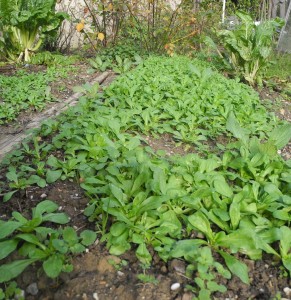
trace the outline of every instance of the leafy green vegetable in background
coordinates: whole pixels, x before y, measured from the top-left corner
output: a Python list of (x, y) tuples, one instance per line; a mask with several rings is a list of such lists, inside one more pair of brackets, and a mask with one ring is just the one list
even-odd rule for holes
[(259, 77), (260, 73), (265, 69), (269, 62), (269, 56), (271, 55), (273, 47), (273, 40), (276, 30), (277, 29), (283, 27), (283, 22), (280, 18), (264, 21), (258, 25), (255, 25), (255, 23), (251, 16), (243, 12), (237, 12), (236, 14), (242, 23), (233, 30), (222, 30), (217, 33), (227, 53), (227, 58), (230, 64), (235, 71), (236, 75), (242, 76), (249, 84), (253, 85), (258, 81), (262, 81)]
[(16, 61), (20, 61), (24, 60), (26, 62), (30, 61), (31, 55), (34, 52), (38, 50), (41, 45), (44, 36), (57, 30), (63, 20), (68, 17), (65, 13), (57, 12), (55, 10), (56, 0), (0, 0), (0, 13), (1, 25), (0, 29), (4, 34), (5, 51), (9, 59)]

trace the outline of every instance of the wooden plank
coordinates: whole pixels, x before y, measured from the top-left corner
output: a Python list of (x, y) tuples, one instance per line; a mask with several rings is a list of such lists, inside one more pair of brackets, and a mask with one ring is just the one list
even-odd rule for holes
[[(27, 132), (27, 130), (34, 129), (40, 127), (42, 121), (55, 117), (68, 108), (77, 104), (79, 99), (83, 94), (79, 92), (74, 94), (70, 97), (62, 102), (57, 104), (45, 111), (39, 114), (32, 119), (30, 123), (25, 126), (19, 133), (15, 134), (3, 134), (0, 141), (0, 162), (6, 154), (11, 151), (14, 147), (22, 142), (26, 138), (32, 134)], [(97, 83), (101, 84), (113, 73), (109, 72), (104, 72), (95, 78), (91, 83), (92, 84)]]

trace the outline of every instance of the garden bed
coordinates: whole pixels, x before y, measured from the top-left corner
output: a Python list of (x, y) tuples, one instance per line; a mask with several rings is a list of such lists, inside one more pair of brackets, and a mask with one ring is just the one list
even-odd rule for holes
[[(71, 218), (65, 226), (72, 226), (77, 233), (85, 229), (97, 230), (97, 240), (81, 254), (72, 258), (73, 272), (60, 274), (57, 279), (50, 279), (44, 274), (39, 261), (27, 268), (16, 280), (19, 287), (25, 291), (26, 299), (170, 299), (188, 300), (198, 296), (202, 299), (244, 299), (290, 299), (291, 280), (282, 263), (279, 246), (290, 242), (283, 240), (280, 232), (288, 232), (290, 199), (287, 181), (290, 175), (290, 165), (277, 155), (277, 149), (268, 139), (280, 147), (286, 145), (286, 137), (276, 140), (283, 131), (288, 136), (288, 125), (281, 122), (266, 110), (253, 90), (234, 81), (228, 81), (201, 63), (183, 58), (174, 59), (150, 58), (144, 65), (114, 81), (102, 94), (88, 90), (82, 101), (59, 118), (45, 123), (36, 134), (32, 142), (25, 143), (22, 148), (3, 160), (1, 177), (4, 200), (9, 200), (0, 207), (1, 220), (8, 220), (14, 210), (29, 218), (31, 209), (48, 198), (57, 204), (59, 212), (64, 212)], [(10, 191), (12, 199), (5, 198)]]

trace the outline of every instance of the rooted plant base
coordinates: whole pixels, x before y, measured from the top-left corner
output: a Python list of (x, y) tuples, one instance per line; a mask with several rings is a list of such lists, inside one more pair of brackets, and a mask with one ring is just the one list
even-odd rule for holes
[[(194, 294), (185, 287), (194, 281), (186, 277), (185, 272), (186, 263), (181, 260), (175, 259), (166, 263), (155, 254), (151, 268), (144, 272), (158, 282), (142, 282), (137, 276), (144, 273), (133, 251), (129, 251), (120, 257), (110, 255), (105, 246), (97, 240), (95, 244), (89, 248), (86, 254), (73, 258), (74, 271), (70, 273), (64, 273), (56, 280), (49, 279), (43, 272), (39, 272), (40, 265), (31, 266), (17, 278), (18, 286), (25, 291), (25, 299), (33, 300), (40, 299), (88, 299), (111, 300), (115, 299), (138, 300), (146, 299), (161, 300), (177, 299), (182, 300), (191, 300)], [(88, 201), (77, 183), (68, 181), (63, 181), (48, 186), (44, 188), (32, 187), (0, 206), (0, 215), (2, 219), (8, 219), (13, 210), (18, 210), (24, 215), (45, 198), (56, 202), (65, 213), (71, 218), (70, 225), (80, 231), (86, 228), (94, 229), (94, 224), (88, 222), (83, 212)], [(282, 297), (288, 299), (283, 291), (284, 287), (290, 287), (291, 280), (284, 276), (284, 272), (271, 256), (264, 256), (262, 260), (255, 262), (243, 257), (239, 257), (249, 266), (250, 287), (243, 283), (235, 276), (230, 280), (218, 277), (217, 283), (225, 284), (228, 291), (224, 294), (215, 294), (213, 299), (249, 299), (268, 300), (274, 298), (276, 294), (280, 293)], [(178, 282), (181, 286), (176, 291), (171, 290), (171, 285)]]

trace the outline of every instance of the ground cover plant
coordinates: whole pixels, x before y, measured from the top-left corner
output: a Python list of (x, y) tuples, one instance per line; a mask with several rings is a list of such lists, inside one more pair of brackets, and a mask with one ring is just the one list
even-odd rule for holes
[[(5, 202), (19, 190), (34, 184), (41, 186), (68, 179), (77, 181), (88, 196), (88, 205), (84, 213), (96, 225), (96, 229), (112, 254), (119, 255), (132, 249), (145, 270), (150, 267), (155, 252), (164, 262), (177, 257), (188, 262), (186, 274), (191, 279), (189, 288), (193, 291), (196, 299), (210, 299), (213, 293), (226, 293), (226, 286), (217, 283), (217, 277), (222, 276), (227, 280), (236, 275), (246, 284), (250, 283), (247, 267), (239, 258), (245, 256), (252, 260), (261, 259), (264, 253), (270, 254), (290, 272), (291, 231), (289, 227), (290, 219), (290, 161), (284, 161), (276, 152), (290, 140), (290, 124), (281, 123), (262, 106), (256, 93), (247, 86), (225, 78), (209, 68), (208, 64), (182, 57), (167, 58), (151, 57), (134, 70), (120, 77), (100, 94), (96, 84), (80, 101), (79, 105), (69, 110), (61, 119), (48, 121), (43, 125), (32, 143), (26, 143), (2, 163), (2, 171), (6, 173), (8, 184), (1, 187)], [(169, 157), (148, 147), (141, 134), (161, 135), (165, 133), (171, 134), (177, 141), (194, 144), (198, 153)], [(227, 142), (218, 145), (217, 154), (211, 153), (203, 142), (223, 135)], [(1, 243), (15, 244), (18, 238), (8, 234), (1, 238)]]
[[(6, 124), (16, 119), (21, 112), (31, 110), (41, 111), (48, 103), (56, 100), (51, 93), (51, 83), (56, 80), (67, 77), (69, 73), (73, 68), (69, 66), (56, 67), (52, 59), (52, 62), (47, 61), (51, 66), (46, 69), (39, 72), (31, 72), (30, 69), (34, 65), (29, 65), (17, 71), (14, 75), (8, 76), (4, 75), (0, 75), (0, 124)], [(41, 56), (36, 56), (33, 61), (37, 64), (41, 64), (40, 60)], [(69, 63), (73, 63), (71, 59)]]

